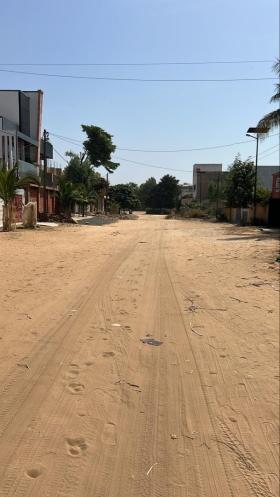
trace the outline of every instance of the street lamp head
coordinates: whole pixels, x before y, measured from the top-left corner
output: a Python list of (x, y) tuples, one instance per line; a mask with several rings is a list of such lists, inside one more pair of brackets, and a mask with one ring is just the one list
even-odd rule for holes
[(248, 133), (259, 134), (264, 134), (268, 132), (269, 130), (268, 128), (264, 127), (252, 127), (248, 128), (247, 133), (248, 135)]

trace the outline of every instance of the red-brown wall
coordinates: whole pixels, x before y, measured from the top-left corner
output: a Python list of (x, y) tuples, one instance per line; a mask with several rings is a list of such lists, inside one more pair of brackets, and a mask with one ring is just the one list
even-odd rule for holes
[(273, 176), (272, 183), (272, 198), (276, 199), (280, 199), (280, 172), (272, 175)]

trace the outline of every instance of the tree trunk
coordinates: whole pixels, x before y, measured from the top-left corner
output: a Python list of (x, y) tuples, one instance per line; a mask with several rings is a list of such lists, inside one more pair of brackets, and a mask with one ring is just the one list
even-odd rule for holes
[(12, 206), (11, 202), (6, 203), (8, 204), (4, 204), (3, 209), (3, 231), (6, 232), (11, 231), (12, 229)]

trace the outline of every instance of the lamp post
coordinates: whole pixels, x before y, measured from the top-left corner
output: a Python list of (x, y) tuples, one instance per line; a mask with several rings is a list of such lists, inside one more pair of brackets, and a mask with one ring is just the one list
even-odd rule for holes
[(268, 128), (253, 127), (249, 127), (247, 131), (246, 136), (253, 138), (256, 140), (256, 149), (255, 170), (254, 186), (253, 201), (253, 223), (256, 224), (256, 202), (257, 182), (257, 178), (258, 158), (259, 136), (260, 134), (264, 134), (268, 132)]

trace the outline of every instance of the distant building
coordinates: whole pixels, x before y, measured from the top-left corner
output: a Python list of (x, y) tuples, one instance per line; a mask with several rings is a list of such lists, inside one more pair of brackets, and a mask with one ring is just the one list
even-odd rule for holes
[[(218, 163), (212, 164), (193, 164), (193, 196), (195, 200), (201, 202), (204, 200), (208, 199), (208, 183), (215, 178), (218, 178), (218, 173), (222, 173), (222, 164)], [(210, 178), (209, 173), (215, 173), (215, 175)], [(205, 178), (203, 180), (203, 175)], [(207, 173), (207, 179), (206, 177)], [(206, 192), (207, 189), (207, 194)]]
[(180, 190), (179, 199), (180, 197), (181, 205), (183, 206), (189, 204), (193, 199), (193, 185), (192, 185), (188, 183), (184, 183), (180, 185), (179, 186)]
[(279, 166), (267, 165), (262, 165), (258, 166), (257, 171), (258, 185), (271, 191), (272, 192), (273, 175), (279, 173)]

